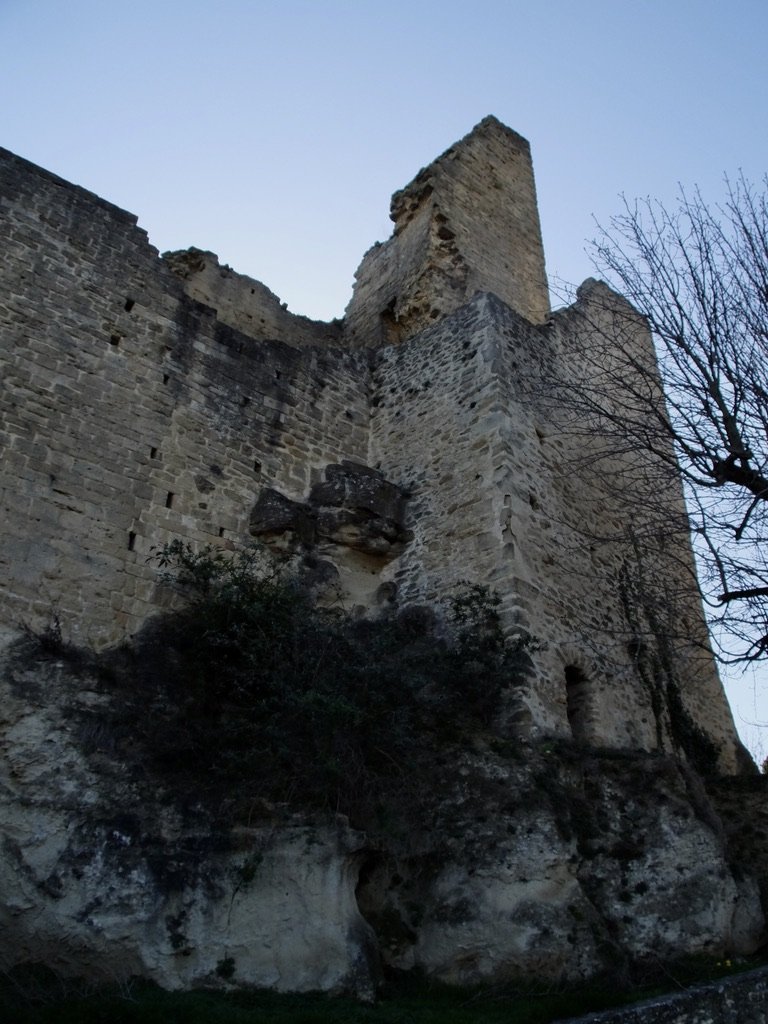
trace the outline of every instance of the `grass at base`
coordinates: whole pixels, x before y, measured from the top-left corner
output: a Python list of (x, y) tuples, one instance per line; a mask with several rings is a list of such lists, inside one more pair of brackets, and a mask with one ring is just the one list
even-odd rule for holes
[(668, 983), (627, 990), (595, 984), (578, 989), (558, 991), (506, 987), (470, 990), (429, 984), (411, 985), (368, 1006), (352, 999), (313, 994), (280, 994), (263, 990), (167, 992), (148, 982), (136, 981), (114, 988), (89, 990), (85, 983), (61, 980), (44, 970), (13, 972), (0, 983), (0, 1019), (6, 1024), (541, 1024), (628, 1004), (667, 991), (761, 965), (754, 960), (718, 963), (697, 960), (675, 966), (668, 976)]
[(491, 1002), (478, 997), (462, 999), (460, 995), (438, 997), (428, 994), (418, 997), (403, 997), (381, 1001), (371, 1007), (349, 999), (326, 997), (322, 995), (280, 995), (266, 992), (228, 993), (197, 991), (172, 994), (143, 984), (134, 986), (130, 993), (100, 993), (54, 1001), (48, 1004), (9, 1007), (11, 1015), (3, 1015), (7, 1024), (172, 1024), (336, 1024), (456, 1024), (545, 1024), (558, 1018), (616, 1005), (616, 994), (603, 996), (569, 993), (547, 996), (498, 998)]

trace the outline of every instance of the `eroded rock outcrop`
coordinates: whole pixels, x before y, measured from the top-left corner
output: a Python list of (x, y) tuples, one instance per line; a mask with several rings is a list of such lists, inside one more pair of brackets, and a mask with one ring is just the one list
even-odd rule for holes
[(422, 847), (401, 858), (384, 857), (367, 867), (359, 890), (360, 906), (379, 934), (384, 961), (400, 969), (419, 968), (445, 981), (462, 984), (527, 976), (574, 980), (604, 972), (619, 976), (637, 961), (655, 962), (688, 953), (751, 952), (759, 943), (763, 925), (756, 883), (739, 865), (732, 865), (721, 824), (697, 777), (669, 758), (640, 754), (623, 757), (544, 743), (510, 759), (489, 753), (467, 757), (445, 788), (442, 807), (435, 817), (443, 840), (440, 856), (427, 828), (421, 836)]
[(110, 752), (109, 726), (100, 713), (111, 699), (87, 674), (74, 676), (61, 661), (44, 657), (27, 661), (18, 649), (4, 662), (0, 716), (2, 752), (0, 886), (2, 893), (0, 963), (5, 970), (16, 963), (42, 962), (57, 972), (111, 982), (139, 974), (169, 988), (231, 983), (264, 986), (283, 991), (347, 991), (365, 998), (372, 994), (377, 963), (373, 933), (356, 908), (355, 890), (364, 838), (341, 819), (318, 824), (305, 818), (260, 816), (255, 826), (223, 824), (194, 795), (171, 792), (149, 773), (141, 774)]
[(249, 528), (251, 535), (280, 557), (301, 555), (318, 588), (326, 588), (347, 606), (371, 607), (376, 601), (372, 596), (390, 582), (381, 574), (401, 553), (411, 537), (405, 521), (408, 496), (404, 489), (385, 479), (382, 473), (364, 465), (346, 460), (326, 467), (324, 479), (314, 484), (305, 502), (296, 501), (270, 487), (262, 490), (251, 512)]
[(2, 965), (41, 960), (63, 974), (85, 974), (104, 980), (139, 974), (172, 988), (201, 984), (251, 984), (285, 990), (347, 991), (370, 997), (382, 967), (405, 971), (415, 968), (448, 982), (500, 981), (524, 975), (559, 980), (629, 972), (633, 963), (694, 953), (749, 953), (759, 944), (763, 927), (757, 887), (746, 864), (735, 863), (726, 833), (700, 781), (687, 767), (662, 755), (597, 751), (560, 742), (511, 747), (508, 741), (468, 736), (429, 754), (435, 765), (427, 775), (424, 759), (404, 765), (396, 820), (363, 834), (341, 819), (269, 805), (243, 781), (243, 792), (230, 795), (228, 816), (163, 778), (110, 737), (110, 687), (76, 663), (26, 643), (9, 653), (2, 671), (2, 821)]

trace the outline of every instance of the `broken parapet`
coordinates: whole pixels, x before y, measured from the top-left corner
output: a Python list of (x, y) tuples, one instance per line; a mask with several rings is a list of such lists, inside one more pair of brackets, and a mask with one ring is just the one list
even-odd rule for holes
[(529, 142), (493, 117), (487, 117), (466, 136), (424, 169), (406, 187), (393, 196), (390, 215), (396, 226), (391, 239), (368, 250), (357, 273), (353, 297), (346, 310), (345, 337), (353, 345), (372, 346), (405, 340), (461, 306), (478, 291), (491, 291), (533, 324), (545, 322), (549, 313), (549, 297)]
[(168, 267), (182, 280), (184, 289), (190, 298), (216, 310), (219, 321), (257, 340), (279, 340), (296, 347), (315, 345), (339, 345), (341, 337), (341, 321), (327, 323), (289, 312), (286, 304), (265, 285), (220, 263), (216, 254), (193, 247), (189, 249), (163, 253), (163, 258)]

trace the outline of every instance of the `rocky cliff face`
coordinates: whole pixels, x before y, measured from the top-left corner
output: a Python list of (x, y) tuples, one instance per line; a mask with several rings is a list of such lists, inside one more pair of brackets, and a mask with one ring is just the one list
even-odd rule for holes
[(163, 787), (156, 778), (105, 752), (101, 709), (109, 699), (88, 674), (74, 677), (60, 659), (28, 660), (17, 650), (3, 666), (2, 733), (2, 819), (4, 823), (0, 871), (3, 939), (0, 960), (5, 968), (24, 961), (42, 962), (65, 975), (86, 975), (106, 982), (139, 974), (169, 988), (230, 982), (271, 987), (283, 991), (348, 990), (364, 997), (372, 992), (375, 939), (356, 906), (355, 887), (365, 838), (339, 819), (319, 823), (286, 815), (223, 827), (209, 807)]
[(764, 928), (756, 882), (732, 858), (723, 828), (698, 777), (681, 764), (660, 755), (591, 751), (566, 743), (517, 747), (486, 732), (432, 755), (438, 768), (413, 815), (363, 833), (341, 818), (266, 804), (244, 777), (234, 813), (221, 815), (211, 803), (171, 787), (147, 763), (109, 740), (109, 688), (84, 665), (26, 642), (6, 655), (2, 675), (2, 819), (5, 824), (0, 869), (2, 892), (2, 965), (41, 960), (63, 973), (112, 979), (138, 973), (171, 988), (200, 984), (252, 984), (284, 990), (329, 990), (371, 995), (382, 969), (418, 969), (449, 982), (499, 981), (524, 974), (562, 980), (630, 970), (633, 962), (696, 952), (728, 954), (753, 950)]

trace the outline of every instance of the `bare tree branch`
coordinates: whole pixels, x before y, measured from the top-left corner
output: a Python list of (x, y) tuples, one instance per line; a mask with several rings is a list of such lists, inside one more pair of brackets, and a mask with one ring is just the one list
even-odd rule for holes
[[(672, 210), (653, 200), (625, 201), (621, 212), (600, 230), (591, 247), (595, 264), (614, 292), (606, 293), (605, 308), (594, 313), (594, 296), (585, 316), (591, 317), (582, 353), (583, 371), (579, 380), (556, 380), (552, 392), (561, 408), (565, 429), (599, 438), (586, 444), (580, 471), (598, 476), (603, 468), (605, 485), (626, 487), (649, 533), (682, 528), (676, 511), (673, 524), (659, 497), (665, 472), (679, 474), (684, 483), (704, 599), (713, 611), (719, 653), (729, 661), (768, 657), (768, 178), (760, 191), (741, 176), (727, 183), (723, 205), (708, 205), (698, 191), (681, 191)], [(651, 332), (657, 353), (654, 361), (636, 338), (645, 325)], [(627, 298), (626, 308), (615, 293)]]

